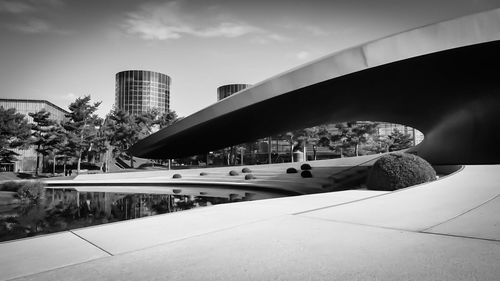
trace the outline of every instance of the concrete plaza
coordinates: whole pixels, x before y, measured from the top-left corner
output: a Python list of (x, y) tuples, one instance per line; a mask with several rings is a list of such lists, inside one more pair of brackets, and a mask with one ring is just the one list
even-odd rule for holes
[(466, 166), (455, 173), (433, 182), (394, 192), (355, 190), (226, 204), (76, 230), (0, 244), (0, 266), (2, 280), (262, 280), (497, 280), (500, 274), (500, 219), (497, 215), (500, 210), (500, 165)]

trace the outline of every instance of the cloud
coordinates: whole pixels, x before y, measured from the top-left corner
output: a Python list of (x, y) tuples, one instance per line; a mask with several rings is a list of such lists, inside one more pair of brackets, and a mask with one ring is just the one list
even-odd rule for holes
[(47, 22), (43, 20), (37, 19), (30, 19), (25, 22), (13, 24), (9, 24), (8, 27), (13, 30), (18, 31), (25, 33), (32, 33), (30, 34), (39, 33), (43, 33), (48, 32), (53, 30), (52, 26)]
[(331, 33), (322, 28), (318, 26), (309, 24), (301, 24), (287, 23), (281, 26), (285, 28), (292, 30), (296, 32), (302, 32), (300, 33), (316, 36), (326, 36), (330, 34)]
[(34, 6), (31, 5), (27, 3), (19, 1), (8, 1), (2, 0), (4, 1), (0, 1), (0, 12), (3, 12), (13, 14), (19, 14), (24, 13), (31, 12), (35, 10)]
[(0, 0), (0, 14), (5, 14), (2, 18), (3, 26), (11, 30), (19, 32), (31, 34), (52, 32), (61, 33), (66, 33), (66, 31), (59, 30), (52, 25), (50, 21), (42, 18), (53, 17), (54, 8), (58, 8), (63, 6), (64, 2), (60, 0)]
[(30, 34), (52, 33), (61, 34), (69, 34), (70, 31), (57, 28), (50, 23), (48, 21), (36, 18), (31, 18), (15, 23), (10, 23), (3, 25), (7, 28), (14, 31), (19, 32)]
[(75, 99), (79, 97), (73, 93), (69, 93), (62, 97), (63, 100), (68, 101), (72, 101), (77, 100)]
[(263, 32), (259, 34), (256, 34), (251, 40), (251, 42), (257, 44), (262, 44), (260, 45), (268, 44), (274, 42), (287, 42), (292, 41), (292, 39), (288, 37), (274, 33), (267, 32)]
[(258, 28), (250, 25), (233, 23), (231, 22), (224, 22), (214, 27), (210, 27), (205, 29), (193, 30), (190, 34), (202, 37), (225, 37), (232, 38), (241, 36), (252, 33), (258, 33), (263, 32)]
[[(194, 13), (185, 12), (179, 2), (156, 3), (151, 3), (142, 5), (138, 11), (127, 14), (127, 18), (124, 22), (123, 27), (127, 33), (137, 35), (146, 40), (159, 40), (178, 39), (186, 35), (204, 38), (214, 38), (218, 37), (227, 38), (235, 38), (251, 34), (264, 36), (277, 41), (279, 35), (273, 35), (274, 38), (266, 31), (258, 27), (239, 21), (228, 18), (227, 15), (205, 15), (201, 16)], [(203, 13), (213, 13), (213, 10), (207, 9)], [(214, 22), (214, 19), (221, 19), (225, 19), (220, 22)]]
[(311, 57), (311, 54), (309, 52), (305, 51), (301, 51), (297, 53), (296, 53), (295, 57), (300, 60), (306, 60)]
[(329, 34), (330, 33), (321, 28), (317, 26), (309, 25), (307, 25), (302, 27), (304, 31), (305, 31), (315, 36), (325, 36)]
[(62, 7), (65, 3), (61, 0), (0, 0), (0, 12), (12, 14), (20, 14), (33, 13), (44, 9), (48, 9)]

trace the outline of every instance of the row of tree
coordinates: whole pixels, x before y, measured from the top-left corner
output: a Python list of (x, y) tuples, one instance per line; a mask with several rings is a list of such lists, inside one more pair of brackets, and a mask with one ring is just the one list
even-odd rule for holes
[(361, 146), (367, 151), (371, 153), (382, 153), (410, 148), (414, 143), (413, 137), (409, 134), (404, 133), (395, 128), (390, 135), (385, 135), (379, 134), (378, 129), (381, 123), (375, 122), (361, 121), (363, 122), (345, 122), (334, 124), (326, 124), (285, 133), (276, 137), (281, 137), (286, 136), (290, 141), (292, 151), (297, 150), (304, 152), (308, 143), (317, 146), (326, 147), (333, 151), (337, 151), (341, 157), (346, 156), (359, 156)]
[[(49, 112), (42, 110), (28, 115), (34, 120), (29, 124), (23, 114), (18, 113), (13, 109), (5, 109), (0, 106), (0, 162), (5, 163), (13, 162), (18, 155), (15, 149), (25, 149), (29, 147), (34, 147), (37, 153), (37, 174), (39, 170), (39, 163), (45, 163), (44, 158), (50, 155), (55, 158), (64, 158), (64, 164), (69, 159), (75, 159), (77, 163), (77, 172), (79, 172), (82, 159), (87, 158), (92, 154), (119, 157), (130, 160), (130, 167), (134, 168), (134, 158), (126, 152), (131, 146), (154, 131), (170, 125), (179, 120), (174, 110), (160, 115), (156, 109), (139, 115), (131, 115), (124, 111), (114, 108), (104, 119), (95, 114), (101, 102), (91, 102), (90, 96), (84, 96), (77, 99), (69, 105), (69, 112), (63, 122), (57, 122), (52, 119)], [(414, 143), (411, 136), (395, 129), (389, 136), (382, 136), (377, 133), (379, 123), (373, 122), (346, 122), (336, 124), (328, 124), (286, 132), (271, 137), (272, 139), (287, 140), (290, 145), (290, 157), (295, 151), (300, 150), (305, 153), (305, 147), (309, 144), (316, 146), (327, 147), (332, 151), (336, 151), (342, 156), (359, 156), (361, 146), (374, 153), (387, 152), (408, 148)], [(249, 142), (238, 146), (234, 146), (221, 151), (225, 155), (228, 165), (235, 165), (238, 151), (245, 150), (254, 151), (255, 142)], [(110, 159), (101, 159), (101, 169), (105, 170), (103, 166)]]
[[(120, 156), (129, 158), (133, 167), (133, 157), (127, 154), (127, 150), (138, 140), (148, 135), (153, 131), (169, 125), (177, 120), (177, 114), (173, 111), (162, 114), (155, 110), (136, 116), (130, 115), (126, 112), (118, 109), (113, 109), (104, 119), (95, 114), (101, 102), (91, 102), (90, 96), (84, 96), (77, 99), (69, 105), (69, 112), (61, 123), (52, 119), (49, 112), (43, 110), (28, 114), (33, 119), (33, 123), (28, 123), (24, 115), (17, 112), (14, 108), (6, 109), (0, 106), (0, 163), (10, 163), (17, 160), (15, 156), (19, 156), (15, 149), (26, 149), (33, 146), (37, 154), (37, 161), (36, 174), (39, 170), (39, 163), (45, 163), (44, 158), (50, 155), (64, 158), (64, 163), (71, 158), (77, 160), (77, 173), (79, 173), (82, 159), (89, 156), (93, 152), (99, 155), (111, 150), (113, 156)], [(101, 161), (102, 165), (107, 161)]]
[[(269, 154), (267, 163), (279, 156), (276, 151), (270, 149), (272, 141), (276, 140), (280, 142), (285, 141), (288, 143), (290, 149), (287, 157), (293, 158), (295, 152), (300, 151), (306, 154), (306, 147), (325, 147), (341, 157), (359, 156), (361, 154), (382, 153), (404, 149), (411, 147), (414, 143), (413, 137), (409, 134), (400, 131), (396, 128), (388, 135), (379, 134), (380, 123), (363, 121), (364, 122), (347, 122), (332, 124), (327, 124), (285, 132), (271, 136), (267, 139), (244, 143), (239, 145), (226, 148), (215, 153), (222, 154), (228, 165), (236, 165), (239, 159), (243, 159), (243, 151), (250, 152), (254, 158), (253, 152), (259, 148), (258, 143), (263, 142), (268, 143), (267, 153)], [(316, 154), (312, 151), (314, 156), (310, 158), (315, 159)]]

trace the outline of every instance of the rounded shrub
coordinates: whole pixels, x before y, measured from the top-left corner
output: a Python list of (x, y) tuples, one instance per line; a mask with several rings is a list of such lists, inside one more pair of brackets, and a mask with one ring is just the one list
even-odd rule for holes
[(311, 178), (313, 177), (311, 171), (309, 170), (305, 170), (301, 172), (301, 176), (304, 178)]
[(173, 178), (181, 178), (183, 177), (179, 174), (175, 174), (174, 173)]
[(233, 171), (232, 169), (229, 173), (230, 176), (236, 176), (240, 174), (236, 171), (234, 169)]
[(297, 169), (293, 168), (288, 168), (286, 171), (287, 174), (296, 173), (298, 172)]
[(436, 180), (436, 173), (432, 166), (426, 161), (420, 157), (412, 154), (404, 153), (392, 153), (383, 156), (374, 163), (367, 180), (367, 188), (373, 190), (378, 190), (391, 191), (431, 181)]
[(246, 176), (245, 174), (245, 180), (251, 180), (257, 178), (255, 176), (251, 174), (247, 174)]
[(246, 167), (242, 169), (242, 173), (251, 173), (251, 170), (248, 168)]
[(301, 170), (310, 170), (313, 168), (308, 164), (306, 163), (301, 165)]

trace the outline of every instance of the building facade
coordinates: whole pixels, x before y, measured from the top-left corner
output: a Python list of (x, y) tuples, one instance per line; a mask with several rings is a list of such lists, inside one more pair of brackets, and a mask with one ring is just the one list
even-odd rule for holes
[(217, 88), (217, 100), (219, 101), (229, 96), (242, 90), (251, 86), (250, 84), (226, 84), (228, 85), (224, 85)]
[(129, 70), (116, 73), (115, 100), (115, 105), (117, 108), (125, 111), (132, 115), (136, 115), (156, 109), (161, 114), (168, 112), (170, 103), (170, 90), (171, 78), (164, 74), (158, 72), (141, 70)]
[[(31, 113), (35, 113), (43, 109), (48, 112), (50, 112), (50, 119), (60, 122), (66, 118), (67, 111), (52, 103), (45, 100), (15, 99), (0, 99), (0, 106), (5, 109), (14, 108), (19, 113), (24, 114), (29, 124), (34, 120), (27, 114)], [(27, 172), (34, 171), (36, 167), (36, 162), (37, 156), (34, 147), (26, 150), (14, 150), (19, 154), (18, 161), (11, 163), (1, 163), (3, 170), (10, 171), (16, 171)]]

